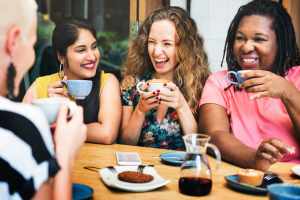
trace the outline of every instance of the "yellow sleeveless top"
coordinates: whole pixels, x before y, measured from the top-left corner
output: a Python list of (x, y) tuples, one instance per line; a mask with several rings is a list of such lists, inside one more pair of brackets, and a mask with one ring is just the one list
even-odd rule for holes
[[(53, 74), (40, 77), (39, 77), (34, 81), (33, 85), (35, 90), (36, 96), (36, 98), (47, 98), (48, 96), (48, 86), (51, 84), (60, 80), (58, 73), (55, 73)], [(104, 72), (105, 71), (101, 71), (101, 76), (100, 83), (101, 89), (102, 89), (106, 82), (108, 78), (109, 74)]]

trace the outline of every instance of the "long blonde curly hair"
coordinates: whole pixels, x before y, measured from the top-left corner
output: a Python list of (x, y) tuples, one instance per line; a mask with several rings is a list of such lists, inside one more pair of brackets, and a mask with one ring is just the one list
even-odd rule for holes
[(154, 72), (154, 68), (151, 62), (148, 52), (148, 38), (152, 24), (157, 21), (164, 20), (168, 20), (174, 23), (178, 38), (178, 42), (176, 48), (176, 58), (178, 62), (178, 65), (174, 73), (174, 82), (180, 89), (187, 101), (194, 114), (196, 114), (199, 101), (204, 84), (209, 74), (207, 54), (204, 49), (204, 45), (203, 38), (199, 35), (196, 24), (192, 18), (190, 18), (186, 11), (179, 7), (167, 7), (156, 10), (149, 15), (140, 27), (137, 37), (130, 44), (126, 61), (122, 73), (124, 78), (122, 82), (122, 88), (126, 88), (131, 86), (136, 83), (134, 77), (141, 77), (147, 72), (151, 71)]

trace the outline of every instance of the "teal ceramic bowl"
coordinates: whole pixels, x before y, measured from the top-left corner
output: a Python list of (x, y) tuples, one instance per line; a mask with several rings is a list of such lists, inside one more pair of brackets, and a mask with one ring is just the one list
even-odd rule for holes
[(267, 187), (268, 189), (269, 195), (269, 199), (272, 200), (300, 200), (300, 186), (289, 184), (285, 184), (285, 183), (283, 184), (273, 184)]

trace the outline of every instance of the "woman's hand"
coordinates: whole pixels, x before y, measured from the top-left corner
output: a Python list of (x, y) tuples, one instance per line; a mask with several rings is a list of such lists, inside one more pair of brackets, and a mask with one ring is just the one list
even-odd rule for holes
[(154, 91), (155, 92), (149, 92), (141, 93), (140, 96), (139, 102), (137, 106), (137, 108), (140, 112), (145, 113), (149, 111), (150, 109), (158, 107), (159, 103), (158, 92)]
[(259, 98), (264, 97), (268, 97), (283, 98), (286, 93), (286, 92), (292, 85), (292, 84), (282, 77), (273, 73), (269, 71), (261, 70), (242, 70), (241, 72), (242, 76), (245, 80), (241, 86), (243, 88), (248, 92), (255, 93), (251, 97), (251, 99)]
[(57, 156), (61, 156), (58, 159), (62, 162), (63, 162), (70, 159), (73, 160), (78, 151), (80, 147), (84, 142), (86, 139), (86, 134), (87, 128), (85, 124), (83, 122), (83, 109), (77, 105), (75, 109), (74, 107), (74, 112), (71, 119), (68, 119), (68, 110), (67, 106), (63, 105), (60, 109), (57, 120), (56, 125), (54, 136), (55, 143)]
[(160, 104), (165, 105), (169, 107), (171, 107), (177, 110), (183, 107), (185, 100), (181, 92), (177, 86), (172, 82), (168, 82), (166, 85), (167, 88), (169, 88), (169, 90), (164, 90), (160, 91), (158, 96), (160, 103)]
[(255, 156), (255, 168), (266, 171), (273, 164), (281, 160), (286, 153), (292, 153), (292, 148), (283, 143), (281, 140), (272, 138), (274, 139), (272, 139), (264, 140), (260, 145), (257, 150)]
[[(48, 86), (48, 96), (51, 97), (69, 97), (68, 94), (67, 90), (64, 88), (64, 84), (60, 81), (57, 81), (53, 83)], [(67, 79), (66, 75), (63, 79), (63, 80), (67, 80)]]

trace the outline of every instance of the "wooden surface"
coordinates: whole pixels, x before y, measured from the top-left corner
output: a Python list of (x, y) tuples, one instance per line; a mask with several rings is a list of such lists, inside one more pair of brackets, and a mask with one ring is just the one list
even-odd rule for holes
[[(149, 199), (162, 200), (190, 199), (225, 200), (235, 200), (268, 199), (268, 196), (263, 196), (249, 195), (237, 192), (227, 188), (226, 183), (224, 179), (224, 175), (235, 174), (239, 169), (239, 168), (227, 163), (223, 162), (218, 173), (213, 174), (213, 187), (211, 192), (209, 195), (202, 197), (194, 197), (181, 194), (178, 190), (178, 181), (180, 174), (180, 167), (177, 167), (165, 165), (160, 162), (159, 155), (163, 152), (167, 151), (162, 149), (145, 148), (141, 147), (115, 144), (113, 145), (103, 145), (87, 143), (83, 146), (75, 163), (75, 166), (73, 172), (73, 182), (86, 184), (94, 189), (94, 199), (109, 200), (127, 200), (140, 199), (145, 200)], [(101, 180), (97, 172), (94, 172), (84, 169), (84, 166), (93, 166), (101, 168), (112, 165), (116, 165), (115, 151), (134, 151), (139, 153), (144, 164), (154, 164), (157, 171), (164, 178), (170, 180), (170, 183), (161, 188), (150, 192), (140, 193), (133, 193), (110, 189), (105, 186)], [(285, 163), (278, 163), (272, 166), (271, 170), (278, 173), (285, 182), (294, 183), (300, 185), (300, 180), (291, 175), (290, 168), (294, 165)], [(215, 164), (214, 160), (210, 158), (210, 163), (213, 169)]]

